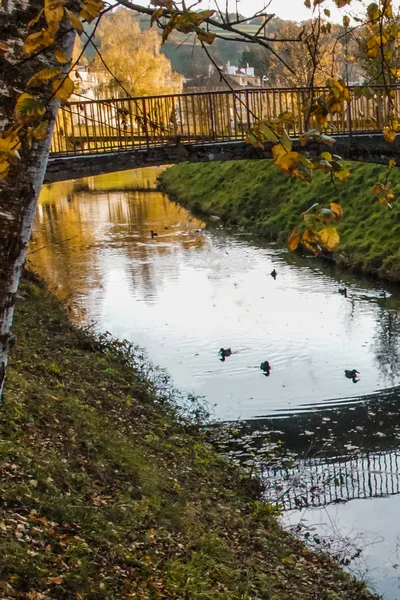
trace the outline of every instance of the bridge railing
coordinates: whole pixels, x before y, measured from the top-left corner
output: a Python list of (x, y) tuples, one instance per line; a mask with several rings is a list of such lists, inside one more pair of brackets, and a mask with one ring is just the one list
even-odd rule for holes
[[(134, 148), (142, 149), (175, 143), (178, 138), (183, 142), (204, 144), (212, 142), (243, 141), (254, 123), (261, 119), (274, 119), (286, 112), (293, 116), (287, 127), (292, 135), (299, 135), (315, 125), (308, 116), (311, 99), (324, 89), (286, 88), (282, 89), (257, 89), (192, 93), (156, 96), (71, 102), (60, 109), (57, 118), (51, 148), (52, 154), (75, 155), (126, 150)], [(344, 106), (344, 111), (329, 118), (330, 133), (343, 133), (380, 131), (387, 117), (390, 105), (387, 89), (382, 86), (372, 87), (369, 98), (355, 94), (356, 88), (351, 88), (351, 101)], [(400, 87), (391, 88), (393, 103), (397, 109), (400, 105)]]

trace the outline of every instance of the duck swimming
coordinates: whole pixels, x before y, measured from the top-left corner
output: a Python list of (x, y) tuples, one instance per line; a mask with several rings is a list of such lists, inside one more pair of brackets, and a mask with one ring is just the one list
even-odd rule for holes
[(151, 234), (151, 238), (153, 238), (159, 235), (158, 234), (158, 233), (153, 231), (152, 229), (150, 233)]
[(359, 371), (355, 370), (357, 369), (349, 370), (346, 369), (344, 372), (346, 377), (348, 378), (352, 378), (359, 374)]
[(345, 377), (352, 380), (354, 382), (352, 383), (357, 383), (359, 380), (360, 379), (356, 376), (359, 375), (359, 371), (355, 370), (357, 369), (353, 369), (351, 370), (346, 370), (344, 371), (345, 375)]
[(228, 357), (232, 354), (231, 348), (223, 349), (225, 348), (220, 348), (219, 352), (220, 356), (220, 359), (222, 362), (226, 360), (224, 359)]
[(264, 373), (265, 376), (270, 376), (271, 366), (268, 360), (261, 362), (260, 368)]
[(277, 270), (276, 272), (275, 268), (271, 271), (270, 275), (274, 278), (275, 281), (277, 276)]

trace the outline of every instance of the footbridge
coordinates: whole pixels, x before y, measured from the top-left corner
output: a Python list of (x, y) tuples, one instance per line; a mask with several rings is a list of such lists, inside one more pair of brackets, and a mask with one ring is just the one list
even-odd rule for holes
[[(77, 101), (66, 104), (59, 111), (55, 126), (46, 178), (47, 182), (155, 165), (172, 164), (186, 160), (196, 162), (271, 158), (271, 144), (266, 144), (264, 149), (255, 148), (245, 142), (246, 134), (259, 119), (277, 119), (281, 113), (290, 113), (291, 121), (287, 123), (288, 132), (294, 139), (294, 149), (298, 143), (298, 137), (313, 126), (312, 119), (308, 119), (308, 107), (312, 98), (321, 94), (325, 88), (264, 89), (216, 91), (170, 95)], [(399, 115), (400, 101), (400, 86), (376, 86), (368, 88), (368, 95), (362, 95), (357, 87), (350, 88), (350, 101), (344, 105), (343, 111), (330, 117), (328, 133), (336, 139), (335, 152), (344, 158), (369, 162), (385, 163), (400, 153), (400, 142), (387, 143), (381, 133), (392, 106)], [(313, 142), (304, 149), (311, 154), (322, 152), (327, 147)]]

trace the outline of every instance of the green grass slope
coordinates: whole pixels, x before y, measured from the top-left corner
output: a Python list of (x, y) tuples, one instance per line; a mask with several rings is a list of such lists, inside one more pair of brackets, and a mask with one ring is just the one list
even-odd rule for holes
[[(345, 182), (335, 181), (335, 185), (331, 184), (329, 175), (316, 173), (312, 184), (289, 178), (279, 172), (271, 161), (243, 161), (199, 164), (183, 163), (170, 168), (163, 172), (160, 179), (162, 189), (194, 212), (206, 216), (212, 214), (220, 216), (224, 224), (245, 228), (275, 240), (286, 241), (291, 230), (299, 221), (299, 215), (316, 201), (323, 205), (332, 201), (340, 202), (344, 210), (344, 219), (340, 226), (341, 244), (336, 254), (338, 261), (353, 269), (378, 275), (393, 280), (400, 280), (400, 203), (393, 202), (393, 211), (379, 204), (371, 189), (376, 182), (384, 182), (389, 169), (378, 165), (358, 163), (349, 163), (353, 175)], [(400, 169), (394, 168), (390, 174), (393, 194), (400, 194)]]
[(16, 342), (9, 367), (4, 401), (0, 411), (0, 596), (3, 600), (16, 599), (32, 600), (173, 599), (367, 600), (372, 597), (359, 582), (353, 581), (328, 559), (309, 553), (299, 542), (279, 529), (273, 507), (251, 497), (251, 487), (241, 471), (232, 467), (205, 442), (194, 421), (183, 419), (171, 400), (157, 398), (153, 387), (138, 370), (131, 368), (134, 361), (128, 347), (117, 343), (100, 343), (73, 327), (57, 301), (33, 278), (22, 283), (16, 314)]

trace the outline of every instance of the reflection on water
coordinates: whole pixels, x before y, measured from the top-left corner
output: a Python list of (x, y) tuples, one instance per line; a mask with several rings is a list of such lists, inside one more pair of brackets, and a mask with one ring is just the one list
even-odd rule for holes
[[(342, 541), (352, 566), (389, 600), (400, 598), (398, 575), (400, 571), (398, 514), (400, 483), (400, 418), (400, 294), (398, 286), (385, 286), (341, 272), (332, 265), (298, 257), (248, 236), (205, 230), (204, 224), (154, 189), (158, 169), (151, 168), (49, 185), (43, 187), (28, 261), (43, 276), (80, 322), (96, 321), (96, 328), (145, 347), (154, 362), (167, 368), (178, 388), (206, 396), (220, 419), (240, 421), (236, 437), (225, 444), (223, 450), (250, 466), (256, 464), (264, 474), (268, 496), (285, 506), (285, 522), (339, 557), (338, 543)], [(266, 466), (271, 448), (281, 447), (282, 441), (288, 455), (276, 467)], [(358, 384), (344, 376), (345, 368), (361, 371)], [(270, 377), (265, 377), (259, 365), (267, 359), (272, 366)], [(231, 348), (233, 353), (221, 362), (219, 348)], [(349, 290), (347, 299), (337, 290), (344, 286)], [(270, 274), (274, 268), (278, 273), (275, 281)]]

